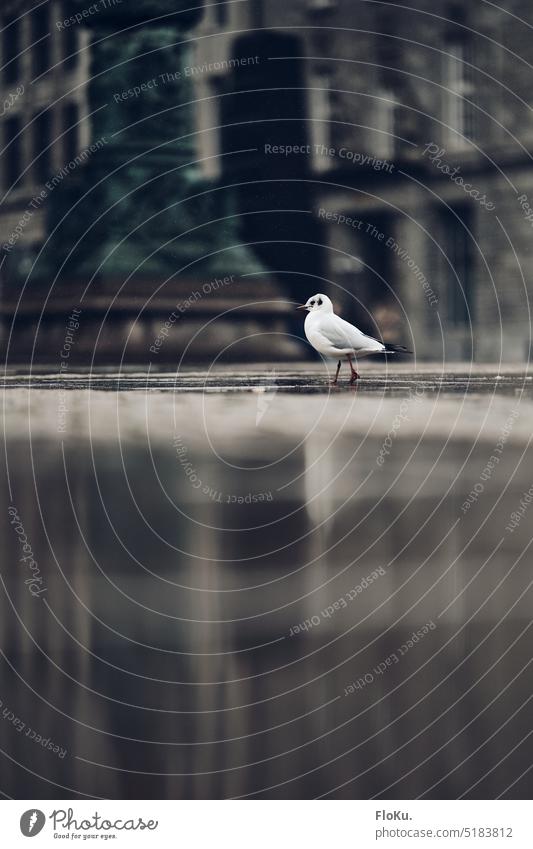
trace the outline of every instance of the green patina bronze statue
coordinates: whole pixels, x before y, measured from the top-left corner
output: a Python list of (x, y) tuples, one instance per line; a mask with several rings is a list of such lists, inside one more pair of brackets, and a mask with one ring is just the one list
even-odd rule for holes
[(86, 0), (71, 0), (65, 8), (75, 22), (87, 27), (90, 33), (90, 66), (88, 96), (92, 143), (86, 163), (74, 171), (51, 199), (49, 221), (50, 241), (36, 270), (48, 278), (83, 278), (87, 282), (134, 277), (162, 282), (177, 274), (190, 278), (263, 271), (261, 265), (249, 249), (239, 244), (238, 219), (234, 214), (231, 190), (203, 182), (198, 165), (194, 124), (194, 90), (190, 79), (183, 72), (191, 48), (190, 30), (202, 17), (201, 3), (178, 0), (170, 2), (140, 0), (101, 0), (88, 10)]

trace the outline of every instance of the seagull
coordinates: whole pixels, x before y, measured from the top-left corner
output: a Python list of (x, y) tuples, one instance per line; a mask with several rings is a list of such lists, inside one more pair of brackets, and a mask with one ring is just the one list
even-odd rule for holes
[(337, 385), (338, 376), (341, 366), (341, 357), (347, 356), (351, 371), (350, 385), (354, 383), (359, 377), (352, 364), (352, 359), (379, 353), (412, 353), (404, 347), (381, 342), (365, 334), (356, 327), (335, 314), (332, 302), (328, 296), (323, 294), (316, 294), (304, 304), (296, 308), (308, 310), (304, 327), (306, 336), (310, 344), (323, 356), (338, 359), (337, 371), (332, 385)]

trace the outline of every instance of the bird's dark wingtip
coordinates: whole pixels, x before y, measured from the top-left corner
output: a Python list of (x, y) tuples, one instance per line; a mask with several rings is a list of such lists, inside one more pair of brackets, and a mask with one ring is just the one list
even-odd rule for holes
[(413, 352), (409, 350), (404, 346), (391, 344), (387, 343), (383, 343), (385, 344), (385, 353), (395, 353), (408, 354), (412, 354)]

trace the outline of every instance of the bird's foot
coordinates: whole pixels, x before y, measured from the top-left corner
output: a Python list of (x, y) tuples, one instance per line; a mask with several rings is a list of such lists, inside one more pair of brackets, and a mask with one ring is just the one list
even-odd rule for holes
[(350, 385), (353, 385), (359, 378), (359, 376), (357, 372), (352, 372), (350, 380)]

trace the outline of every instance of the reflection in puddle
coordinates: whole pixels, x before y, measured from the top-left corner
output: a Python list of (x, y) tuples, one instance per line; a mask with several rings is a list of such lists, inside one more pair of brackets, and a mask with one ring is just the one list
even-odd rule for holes
[[(7, 474), (5, 490), (2, 617), (3, 791), (16, 798), (95, 797), (212, 798), (257, 794), (274, 797), (419, 797), (492, 797), (505, 792), (530, 762), (517, 745), (528, 731), (529, 577), (523, 550), (528, 541), (528, 519), (511, 534), (504, 529), (523, 492), (531, 485), (523, 445), (530, 410), (524, 406), (481, 496), (467, 512), (460, 509), (486, 465), (515, 399), (423, 400), (400, 424), (383, 464), (376, 461), (400, 408), (402, 398), (296, 397), (280, 393), (259, 403), (256, 396), (209, 397), (78, 392), (70, 395), (67, 434), (57, 433), (57, 392), (42, 390), (29, 395), (20, 389), (6, 394)], [(528, 776), (513, 785), (507, 795), (523, 799)]]

